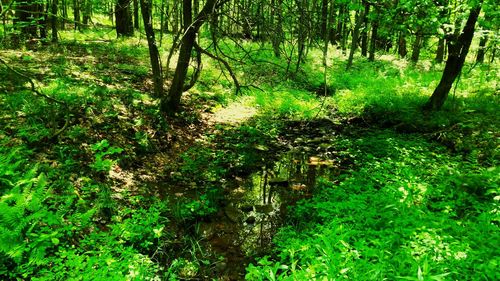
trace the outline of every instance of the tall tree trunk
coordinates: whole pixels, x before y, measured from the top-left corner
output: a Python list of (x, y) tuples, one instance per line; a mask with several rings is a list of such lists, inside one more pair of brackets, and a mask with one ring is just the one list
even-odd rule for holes
[(361, 52), (362, 56), (367, 57), (368, 51), (368, 17), (370, 10), (370, 3), (368, 2), (362, 1), (364, 2), (364, 6), (363, 23), (363, 29), (361, 35)]
[(195, 43), (197, 33), (202, 25), (207, 21), (209, 16), (213, 13), (218, 0), (207, 0), (202, 9), (193, 22), (192, 17), (192, 4), (191, 0), (183, 0), (183, 24), (184, 28), (178, 60), (172, 84), (169, 90), (167, 98), (161, 99), (160, 111), (167, 114), (173, 114), (178, 110), (182, 94), (184, 90), (184, 83), (186, 78), (187, 72), (191, 58), (191, 54)]
[(480, 40), (476, 60), (477, 63), (483, 63), (484, 61), (485, 55), (485, 51), (488, 40), (488, 36), (487, 35), (483, 35)]
[(370, 42), (369, 61), (374, 61), (375, 59), (375, 54), (377, 41), (378, 31), (378, 25), (379, 25), (377, 21), (374, 21), (372, 24), (372, 30)]
[(407, 43), (404, 32), (400, 32), (398, 40), (398, 53), (401, 58), (405, 58), (408, 52), (407, 49)]
[(154, 89), (154, 96), (157, 98), (163, 98), (163, 76), (162, 71), (161, 60), (158, 49), (155, 39), (155, 35), (151, 20), (152, 16), (152, 5), (151, 0), (140, 0), (141, 10), (145, 30), (148, 43), (148, 46), (153, 75)]
[(325, 34), (327, 34), (327, 30), (328, 12), (328, 0), (322, 0), (321, 5), (321, 13), (320, 32), (320, 38), (325, 38)]
[(465, 26), (462, 32), (458, 37), (454, 35), (447, 39), (447, 43), (449, 52), (447, 61), (440, 82), (425, 106), (425, 109), (432, 110), (439, 110), (443, 105), (448, 96), (452, 86), (462, 69), (474, 35), (475, 25), (481, 10), (483, 0), (480, 0), (476, 7), (472, 8)]
[(62, 12), (61, 25), (60, 29), (63, 30), (65, 30), (66, 26), (66, 20), (68, 17), (68, 13), (67, 0), (62, 0), (61, 2), (62, 6), (61, 8)]
[(282, 43), (283, 37), (282, 14), (282, 4), (283, 0), (272, 0), (272, 5), (271, 10), (274, 29), (275, 29), (272, 35), (272, 41), (273, 49), (275, 57), (280, 57), (280, 47)]
[(123, 36), (133, 36), (134, 32), (132, 14), (131, 7), (131, 0), (118, 0), (116, 4), (115, 10), (116, 24), (116, 31), (118, 37)]
[(362, 24), (363, 12), (357, 11), (356, 12), (355, 21), (356, 21), (352, 36), (351, 47), (350, 51), (346, 68), (346, 70), (348, 70), (352, 67), (354, 55), (356, 50), (358, 46), (359, 37), (361, 22)]
[(420, 55), (420, 53), (423, 43), (423, 35), (421, 31), (422, 30), (418, 30), (416, 34), (416, 36), (415, 41), (413, 45), (412, 52), (411, 60), (413, 63), (417, 63), (419, 59)]
[[(133, 0), (133, 5), (134, 13), (133, 11), (134, 17), (134, 27), (135, 29), (139, 29), (139, 20), (140, 22), (139, 15), (139, 5), (138, 0)], [(161, 10), (162, 17), (164, 12), (163, 9), (163, 7)], [(142, 6), (142, 1), (141, 4), (141, 9), (143, 5)], [(151, 12), (150, 13), (151, 15)]]
[(438, 63), (442, 63), (444, 59), (445, 45), (445, 39), (443, 38), (439, 38), (435, 61)]
[(51, 7), (51, 18), (50, 16), (52, 39), (50, 40), (54, 43), (58, 42), (57, 20), (58, 4), (58, 0), (52, 0)]
[(36, 13), (33, 15), (38, 18), (36, 20), (38, 28), (40, 32), (40, 38), (42, 39), (46, 39), (47, 37), (47, 24), (48, 24), (47, 20), (47, 16), (49, 9), (48, 2), (46, 7), (43, 3), (38, 3), (36, 7)]
[(74, 24), (74, 29), (76, 30), (80, 30), (81, 27), (80, 22), (80, 0), (73, 0), (73, 6)]
[(297, 61), (296, 68), (295, 72), (297, 73), (303, 60), (305, 48), (305, 43), (306, 39), (305, 32), (305, 13), (306, 11), (305, 0), (297, 0), (297, 3), (299, 12), (299, 16), (297, 24), (297, 28), (298, 38), (297, 37), (298, 44), (298, 48)]

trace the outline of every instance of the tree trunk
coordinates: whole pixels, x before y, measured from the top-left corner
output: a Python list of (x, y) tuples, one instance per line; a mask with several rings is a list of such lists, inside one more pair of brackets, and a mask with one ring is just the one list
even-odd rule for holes
[(273, 26), (275, 26), (275, 30), (272, 35), (272, 41), (273, 49), (275, 57), (280, 57), (280, 47), (282, 43), (283, 38), (282, 15), (282, 4), (283, 0), (273, 0), (272, 3), (272, 8), (271, 6), (272, 12)]
[(85, 0), (83, 3), (83, 13), (82, 22), (85, 28), (88, 26), (91, 21), (92, 11), (92, 0)]
[(461, 72), (473, 38), (475, 26), (482, 7), (482, 0), (480, 1), (477, 7), (472, 8), (465, 26), (462, 32), (459, 36), (452, 36), (447, 41), (449, 53), (447, 62), (440, 82), (427, 103), (424, 108), (430, 110), (439, 110), (443, 105), (448, 96), (452, 86), (455, 80)]
[[(139, 29), (139, 20), (140, 22), (139, 15), (139, 5), (138, 0), (133, 0), (134, 16), (134, 27), (135, 29)], [(163, 9), (161, 9), (161, 13), (163, 16)], [(141, 3), (141, 9), (143, 6), (141, 1)], [(151, 12), (148, 13), (151, 14)]]
[(415, 41), (413, 45), (412, 52), (411, 60), (413, 63), (417, 63), (419, 59), (420, 55), (420, 53), (423, 43), (423, 35), (421, 31), (419, 29), (416, 34), (416, 36)]
[(364, 6), (363, 23), (363, 29), (361, 35), (361, 52), (362, 56), (367, 57), (368, 53), (368, 17), (370, 10), (370, 3), (368, 2), (364, 2)]
[(141, 10), (145, 30), (148, 43), (149, 52), (153, 75), (154, 89), (154, 96), (157, 98), (163, 98), (163, 76), (162, 71), (161, 60), (155, 38), (154, 30), (152, 24), (152, 5), (151, 0), (140, 0)]
[(483, 63), (484, 61), (485, 55), (485, 51), (488, 40), (488, 36), (487, 35), (483, 35), (480, 40), (476, 60), (477, 63)]
[(352, 37), (351, 47), (350, 51), (346, 68), (346, 70), (348, 70), (352, 67), (354, 54), (358, 46), (359, 34), (363, 16), (363, 12), (357, 11), (356, 12), (355, 21), (356, 21)]
[(379, 22), (375, 21), (372, 24), (372, 30), (370, 42), (369, 61), (374, 61), (375, 59), (375, 54), (377, 41), (378, 31), (378, 23)]
[(62, 0), (61, 2), (62, 6), (61, 8), (62, 12), (62, 17), (60, 21), (61, 23), (60, 29), (63, 30), (65, 30), (66, 26), (66, 20), (68, 17), (68, 11), (67, 4), (66, 0)]
[(193, 22), (192, 17), (192, 4), (191, 0), (183, 0), (183, 20), (184, 30), (177, 64), (172, 84), (169, 90), (167, 98), (161, 100), (160, 109), (161, 112), (171, 115), (177, 111), (179, 107), (182, 94), (184, 90), (184, 83), (191, 58), (191, 54), (195, 43), (197, 33), (202, 25), (206, 22), (208, 18), (213, 12), (218, 0), (207, 0), (202, 9)]
[(407, 49), (407, 42), (405, 38), (405, 34), (402, 32), (401, 31), (399, 36), (398, 43), (398, 54), (399, 54), (401, 58), (405, 58), (408, 52)]
[(74, 24), (74, 30), (80, 30), (80, 0), (73, 0), (73, 6)]
[(124, 36), (134, 36), (134, 31), (131, 7), (131, 0), (118, 0), (115, 8), (116, 26), (117, 37)]
[(445, 39), (443, 38), (439, 38), (435, 61), (438, 63), (442, 63), (444, 59), (445, 43)]
[(320, 38), (325, 38), (325, 34), (327, 34), (327, 30), (328, 12), (328, 0), (322, 0), (321, 7), (321, 15), (320, 34)]
[(52, 37), (51, 41), (54, 43), (58, 42), (57, 20), (58, 4), (58, 0), (52, 0), (51, 7), (51, 15), (50, 19), (51, 25)]

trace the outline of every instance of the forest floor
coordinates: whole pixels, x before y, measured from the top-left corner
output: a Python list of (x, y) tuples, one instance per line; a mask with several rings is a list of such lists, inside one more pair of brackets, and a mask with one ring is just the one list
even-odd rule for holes
[[(204, 70), (196, 87), (184, 95), (182, 110), (174, 117), (162, 117), (158, 110), (158, 101), (151, 97), (152, 87), (145, 39), (101, 40), (102, 33), (86, 32), (83, 37), (63, 39), (59, 45), (37, 46), (22, 50), (0, 50), (0, 56), (10, 67), (32, 78), (39, 92), (61, 102), (55, 102), (32, 92), (26, 80), (3, 65), (0, 69), (0, 241), (0, 276), (6, 279), (63, 280), (83, 279), (140, 280), (157, 277), (163, 280), (283, 280), (326, 280), (348, 278), (356, 280), (499, 280), (499, 230), (498, 113), (499, 64), (468, 66), (455, 92), (441, 112), (423, 112), (420, 108), (437, 84), (442, 66), (424, 60), (416, 66), (391, 56), (379, 56), (374, 63), (358, 57), (351, 71), (344, 71), (345, 55), (332, 49), (327, 76), (326, 97), (319, 50), (312, 50), (298, 73), (286, 73), (286, 65), (257, 44), (247, 43), (256, 60), (272, 62), (233, 65), (246, 90), (235, 96), (228, 81), (215, 62), (204, 58)], [(227, 43), (223, 48), (236, 48)]]

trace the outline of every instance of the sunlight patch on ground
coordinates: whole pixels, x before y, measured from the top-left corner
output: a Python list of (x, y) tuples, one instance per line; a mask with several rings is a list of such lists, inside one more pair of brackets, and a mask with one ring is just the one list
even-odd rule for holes
[(254, 107), (248, 106), (244, 104), (240, 103), (233, 103), (228, 106), (220, 109), (216, 111), (211, 118), (212, 121), (216, 123), (233, 124), (238, 124), (248, 120), (256, 115), (259, 111)]

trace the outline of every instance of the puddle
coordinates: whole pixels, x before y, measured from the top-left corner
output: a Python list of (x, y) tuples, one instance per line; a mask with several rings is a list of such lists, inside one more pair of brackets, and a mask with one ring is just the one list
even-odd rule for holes
[(225, 280), (240, 280), (244, 278), (245, 267), (253, 256), (269, 253), (272, 242), (272, 238), (281, 225), (286, 214), (287, 207), (294, 204), (301, 199), (311, 197), (319, 177), (333, 178), (340, 173), (340, 161), (312, 155), (306, 151), (293, 150), (282, 155), (279, 161), (264, 167), (259, 171), (253, 174), (246, 179), (236, 178), (233, 187), (227, 190), (225, 200), (226, 206), (209, 222), (201, 222), (199, 226), (199, 233), (211, 248), (211, 250), (224, 257), (224, 268), (219, 268), (217, 276), (224, 276)]

